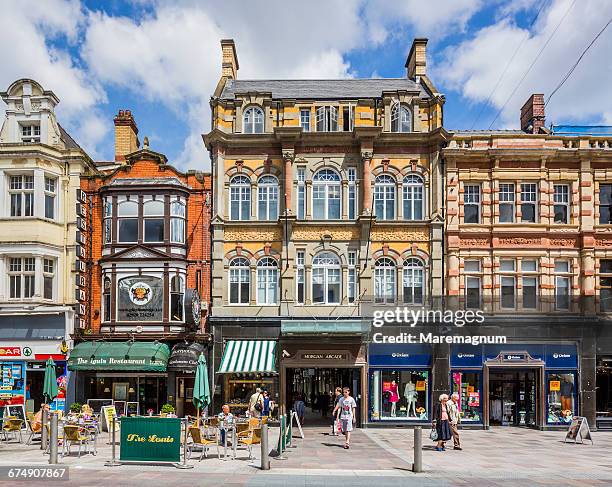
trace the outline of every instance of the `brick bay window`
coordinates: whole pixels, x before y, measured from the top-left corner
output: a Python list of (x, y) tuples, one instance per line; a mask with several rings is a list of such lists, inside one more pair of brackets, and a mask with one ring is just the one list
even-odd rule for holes
[(112, 212), (113, 210), (112, 197), (105, 197), (103, 204), (103, 242), (106, 244), (110, 244), (112, 241)]
[(9, 181), (10, 207), (10, 217), (28, 217), (34, 215), (34, 176), (30, 174), (28, 175), (14, 175), (10, 176)]
[(183, 198), (179, 197), (172, 197), (170, 205), (170, 239), (172, 243), (185, 243), (185, 228), (186, 206)]
[(117, 241), (121, 243), (138, 243), (138, 221), (139, 207), (137, 199), (128, 199), (128, 196), (119, 196), (117, 199), (118, 202), (117, 207), (118, 222), (117, 223), (118, 234)]
[(149, 243), (164, 242), (165, 221), (164, 216), (164, 202), (163, 197), (145, 197), (143, 201), (144, 233), (144, 242)]
[(170, 320), (181, 322), (184, 320), (184, 279), (180, 276), (172, 276), (170, 283)]

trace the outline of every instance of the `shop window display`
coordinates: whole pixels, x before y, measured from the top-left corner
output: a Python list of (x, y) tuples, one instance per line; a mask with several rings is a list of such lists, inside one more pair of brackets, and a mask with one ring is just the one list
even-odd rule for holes
[(372, 370), (370, 374), (371, 402), (371, 417), (372, 421), (381, 420), (387, 420), (424, 421), (428, 420), (429, 410), (428, 388), (429, 372), (424, 370)]
[(575, 408), (575, 373), (547, 373), (547, 380), (548, 405), (547, 422), (550, 424), (566, 424), (571, 423), (573, 417), (577, 412)]
[(462, 422), (481, 422), (481, 393), (480, 389), (481, 383), (481, 374), (478, 372), (452, 372), (452, 391), (459, 394), (459, 408)]

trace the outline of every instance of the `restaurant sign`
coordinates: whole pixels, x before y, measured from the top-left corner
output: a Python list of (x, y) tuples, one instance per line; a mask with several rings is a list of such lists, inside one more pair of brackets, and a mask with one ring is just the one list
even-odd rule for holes
[(162, 321), (163, 315), (163, 289), (162, 280), (156, 277), (142, 276), (120, 279), (118, 287), (119, 296), (118, 317), (118, 321), (156, 321)]
[(120, 461), (149, 462), (180, 462), (180, 448), (181, 418), (129, 417), (122, 417), (121, 423)]

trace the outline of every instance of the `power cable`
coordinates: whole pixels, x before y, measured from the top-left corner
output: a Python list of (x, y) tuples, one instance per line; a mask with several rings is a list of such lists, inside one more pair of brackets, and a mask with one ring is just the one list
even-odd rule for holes
[(550, 42), (557, 31), (575, 4), (577, 0), (573, 0), (569, 7), (564, 14), (540, 50), (535, 58), (532, 62), (502, 106), (496, 114), (489, 126), (488, 129), (490, 129), (498, 118), (516, 92), (531, 70), (536, 63), (547, 46)]
[(481, 108), (469, 130), (473, 130), (476, 124), (480, 118), (483, 112), (485, 107), (490, 103), (493, 96), (497, 89), (500, 85), (512, 62), (516, 56), (520, 49), (524, 43), (529, 37), (531, 29), (537, 20), (540, 14), (548, 2), (544, 1), (541, 5), (539, 9), (536, 14), (527, 28), (527, 32), (519, 44), (506, 65), (504, 69), (493, 88), (489, 94), (486, 101), (482, 104)]
[(545, 106), (546, 107), (554, 95), (563, 85), (571, 75), (587, 52), (612, 22), (612, 16), (602, 29), (598, 33), (583, 51), (577, 60), (555, 88), (551, 93), (546, 101)]

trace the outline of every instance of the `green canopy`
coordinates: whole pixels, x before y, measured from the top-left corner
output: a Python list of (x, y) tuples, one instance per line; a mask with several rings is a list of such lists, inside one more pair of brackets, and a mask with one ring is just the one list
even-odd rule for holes
[(43, 395), (45, 398), (45, 403), (50, 403), (56, 398), (58, 394), (58, 390), (57, 379), (55, 369), (55, 363), (50, 357), (46, 362), (45, 371), (43, 391)]
[(209, 386), (207, 364), (204, 355), (201, 353), (198, 359), (198, 362), (196, 367), (194, 388), (193, 393), (193, 402), (198, 411), (210, 404), (210, 390)]
[(77, 344), (71, 352), (67, 362), (68, 370), (133, 371), (166, 372), (170, 351), (166, 344), (155, 342), (111, 342), (89, 341)]

